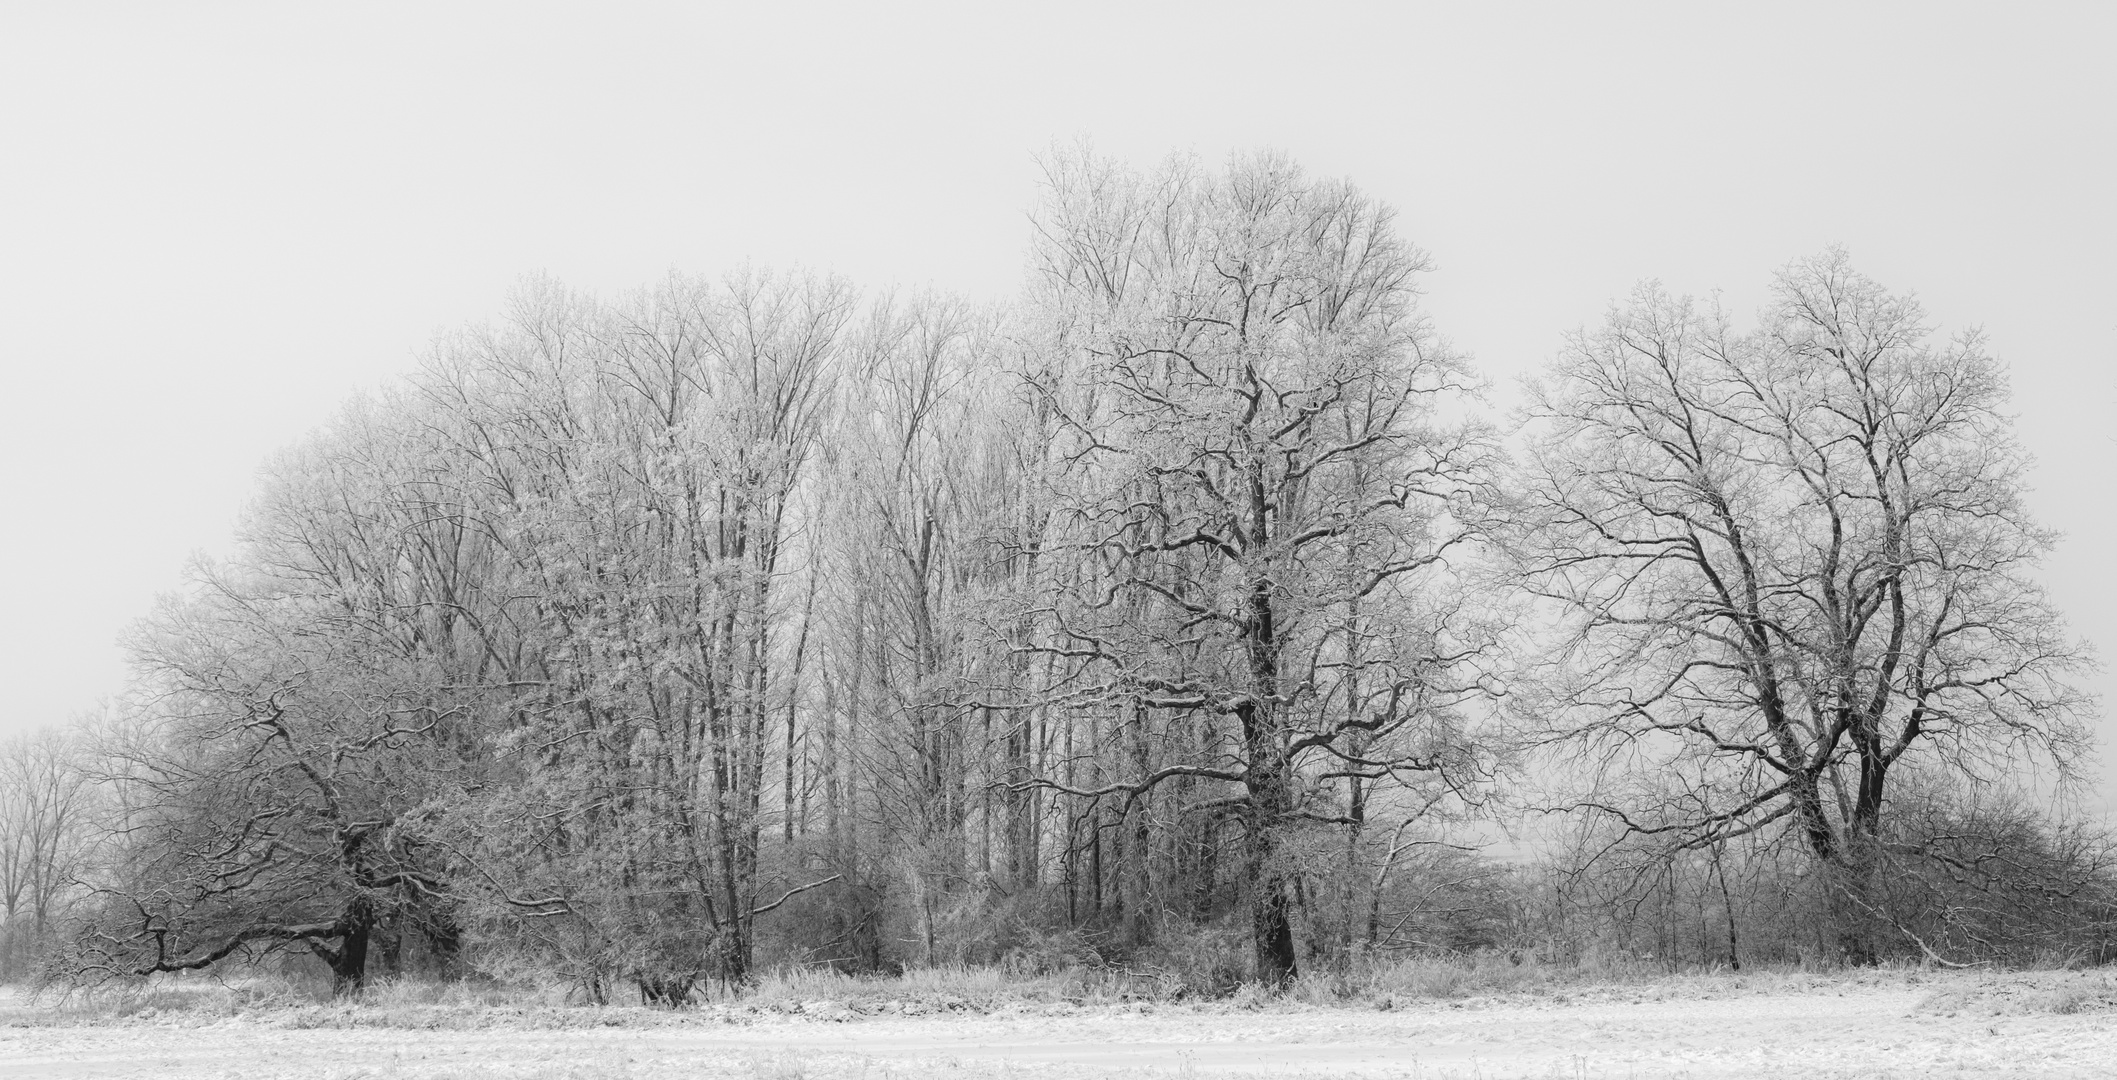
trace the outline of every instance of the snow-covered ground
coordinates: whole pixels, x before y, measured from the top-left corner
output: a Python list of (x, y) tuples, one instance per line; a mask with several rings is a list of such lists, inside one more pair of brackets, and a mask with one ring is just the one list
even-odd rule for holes
[(114, 1019), (0, 1002), (0, 1079), (141, 1077), (340, 1078), (580, 1078), (739, 1077), (766, 1080), (908, 1077), (1324, 1076), (1464, 1078), (1715, 1077), (2117, 1077), (2117, 976), (2092, 971), (2006, 974), (1912, 972), (1698, 977), (1501, 999), (1419, 1000), (1358, 1007), (1026, 1004), (991, 1012), (857, 1013), (838, 1003), (809, 1003), (798, 1011), (722, 1007), (689, 1013), (573, 1009), (556, 1025), (549, 1010), (317, 1007), (255, 1010), (232, 1015), (163, 1010)]

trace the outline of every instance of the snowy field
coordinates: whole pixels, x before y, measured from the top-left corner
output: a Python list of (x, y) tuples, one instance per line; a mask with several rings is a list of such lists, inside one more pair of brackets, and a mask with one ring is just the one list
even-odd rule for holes
[(1156, 1077), (1658, 1078), (1663, 1077), (2106, 1077), (2117, 1075), (2117, 977), (2100, 971), (1999, 974), (1900, 971), (1851, 975), (1720, 975), (1502, 997), (1380, 1002), (1340, 1007), (1275, 1004), (1016, 1004), (989, 1011), (886, 1001), (722, 1005), (676, 1013), (631, 1009), (307, 1005), (225, 1011), (148, 1006), (132, 1012), (0, 1000), (0, 1078), (171, 1078), (633, 1078)]

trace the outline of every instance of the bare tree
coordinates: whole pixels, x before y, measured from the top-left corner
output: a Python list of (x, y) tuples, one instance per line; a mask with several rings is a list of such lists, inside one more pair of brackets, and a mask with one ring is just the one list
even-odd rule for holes
[(430, 946), (452, 954), (456, 938), (440, 854), (417, 824), (423, 803), (450, 782), (460, 782), (481, 679), (494, 647), (471, 596), (484, 565), (480, 538), (428, 497), (421, 446), (376, 403), (360, 403), (330, 430), (278, 461), (271, 484), (247, 517), (242, 554), (228, 565), (201, 567), (190, 593), (170, 600), (136, 636), (139, 712), (100, 752), (124, 798), (116, 826), (124, 846), (74, 944), (83, 973), (109, 975), (190, 970), (293, 945), (324, 959), (342, 992), (361, 988), (378, 947), (393, 966), (405, 935), (421, 930)]
[(1190, 811), (1232, 807), (1241, 826), (1257, 978), (1275, 986), (1295, 974), (1289, 869), (1281, 841), (1304, 821), (1351, 822), (1325, 790), (1344, 781), (1383, 782), (1448, 767), (1461, 751), (1450, 712), (1478, 687), (1467, 665), (1483, 642), (1453, 593), (1448, 562), (1481, 528), (1492, 450), (1483, 429), (1443, 418), (1446, 404), (1468, 388), (1462, 361), (1439, 343), (1414, 303), (1424, 256), (1395, 235), (1393, 213), (1346, 184), (1309, 181), (1283, 158), (1240, 158), (1218, 177), (1180, 161), (1147, 178), (1083, 156), (1051, 162), (1035, 255), (1052, 373), (1047, 400), (1064, 433), (1052, 549), (1073, 560), (1051, 603), (1061, 638), (1029, 647), (1075, 664), (1056, 694), (1110, 718), (1133, 751), (1096, 784), (1045, 776), (1040, 783), (1086, 799), (1121, 799), (1128, 809), (1179, 777), (1219, 784)]
[[(1920, 754), (1971, 782), (2026, 755), (2068, 768), (2085, 742), (2079, 695), (2067, 682), (2080, 658), (2031, 571), (2051, 542), (2019, 500), (2026, 459), (2011, 436), (2002, 371), (1973, 333), (1936, 347), (1919, 306), (1856, 273), (1836, 250), (1782, 270), (1758, 331), (1738, 335), (1725, 316), (1645, 286), (1598, 331), (1575, 336), (1534, 395), (1528, 484), (1533, 510), (1520, 542), (1530, 588), (1566, 620), (1562, 674), (1525, 708), (1555, 743), (1582, 751), (1601, 792), (1587, 803), (1641, 831), (1697, 848), (1784, 822), (1815, 858), (1841, 875), (1835, 888), (1854, 909), (1865, 907), (1892, 768)], [(1681, 773), (1698, 798), (1667, 804), (1644, 778)], [(1871, 958), (1873, 945), (1848, 911), (1843, 946), (1855, 958)]]
[(549, 288), (524, 293), (509, 330), (463, 338), (437, 360), (426, 391), (457, 414), (467, 487), (478, 491), (516, 566), (539, 629), (536, 685), (513, 712), (499, 737), (523, 784), (481, 804), (473, 831), (511, 879), (500, 895), (558, 898), (596, 946), (581, 973), (598, 997), (606, 967), (621, 968), (650, 999), (680, 1001), (701, 976), (748, 977), (754, 917), (775, 906), (759, 876), (768, 768), (779, 724), (792, 722), (792, 684), (779, 667), (801, 640), (785, 585), (795, 503), (829, 411), (839, 335), (852, 310), (843, 282), (750, 272), (716, 283), (678, 278), (620, 305), (600, 304)]
[(994, 387), (1001, 373), (992, 316), (957, 299), (926, 295), (877, 301), (855, 345), (855, 362), (827, 483), (831, 506), (820, 518), (839, 597), (854, 600), (838, 617), (838, 631), (859, 643), (834, 669), (856, 667), (867, 734), (858, 753), (897, 867), (909, 875), (924, 962), (933, 963), (939, 909), (983, 897), (972, 885), (989, 878), (992, 846), (987, 745), (993, 738), (991, 711), (965, 703), (977, 673), (996, 653), (979, 635), (981, 603), (990, 582), (1007, 576), (1007, 559), (987, 541), (988, 489), (1012, 483), (1009, 464), (991, 453), (1003, 407)]
[[(1581, 927), (1629, 952), (1708, 961), (1833, 946), (1865, 960), (1891, 932), (1930, 951), (2009, 955), (2004, 926), (2041, 948), (2106, 949), (2112, 897), (2107, 842), (1985, 797), (2025, 763), (2070, 770), (2084, 741), (2075, 648), (2032, 575), (2051, 539), (2024, 512), (2000, 369), (1973, 334), (1935, 344), (1919, 310), (1826, 255), (1787, 269), (1756, 331), (1651, 288), (1575, 339), (1532, 398), (1525, 495), (1511, 494), (1468, 367), (1421, 314), (1424, 254), (1401, 238), (1390, 207), (1268, 154), (1134, 172), (1080, 152), (1048, 161), (1023, 301), (1002, 309), (924, 293), (862, 301), (839, 279), (746, 271), (601, 299), (532, 281), (498, 323), (446, 336), (408, 389), (361, 402), (275, 465), (231, 560), (203, 568), (137, 635), (135, 691), (85, 766), (55, 741), (0, 745), (0, 904), (10, 940), (68, 911), (58, 941), (81, 978), (194, 970), (280, 951), (321, 957), (343, 992), (416, 959), (559, 976), (595, 1002), (626, 986), (663, 1005), (794, 959), (863, 969), (1017, 957), (1157, 963), (1196, 940), (1248, 939), (1250, 972), (1268, 986), (1373, 949), (1468, 949)], [(1452, 842), (1495, 765), (1481, 727), (1503, 691), (1584, 814), (1547, 875), (1509, 871)], [(111, 825), (81, 903), (69, 899), (90, 792), (107, 792)], [(1503, 635), (1527, 647), (1516, 686), (1492, 677)], [(1214, 988), (1244, 977), (1234, 951), (1209, 961)], [(1554, 620), (1544, 639), (1509, 604)]]
[(20, 975), (28, 952), (46, 940), (66, 900), (76, 891), (76, 882), (92, 846), (95, 804), (81, 736), (72, 729), (48, 729), (13, 737), (0, 744), (0, 976)]

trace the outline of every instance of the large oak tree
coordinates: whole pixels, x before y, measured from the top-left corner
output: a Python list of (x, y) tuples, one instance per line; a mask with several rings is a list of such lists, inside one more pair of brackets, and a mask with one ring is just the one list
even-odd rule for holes
[[(1724, 314), (1647, 285), (1596, 330), (1576, 335), (1533, 393), (1525, 518), (1519, 548), (1528, 585), (1564, 622), (1556, 676), (1524, 711), (1597, 785), (1587, 802), (1631, 829), (1695, 847), (1784, 824), (1832, 875), (1848, 953), (1871, 958), (1874, 943), (1856, 930), (1884, 835), (1891, 773), (1916, 758), (1971, 782), (2028, 760), (2069, 766), (2087, 742), (2071, 677), (2081, 662), (2034, 572), (2053, 537), (2030, 518), (2021, 497), (2027, 460), (2011, 432), (2003, 370), (1975, 333), (1938, 343), (1919, 305), (1861, 275), (1835, 250), (1782, 270), (1756, 330), (1739, 333)], [(1689, 797), (1669, 801), (1667, 777), (1681, 776)]]

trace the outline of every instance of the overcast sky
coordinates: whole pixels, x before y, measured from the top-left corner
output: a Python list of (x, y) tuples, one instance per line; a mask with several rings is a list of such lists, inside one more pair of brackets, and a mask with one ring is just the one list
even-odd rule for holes
[[(122, 684), (119, 637), (199, 552), (223, 553), (262, 459), (323, 421), (348, 395), (407, 372), (435, 330), (493, 316), (518, 277), (544, 271), (581, 288), (620, 291), (677, 269), (713, 273), (745, 260), (837, 270), (866, 285), (908, 284), (1003, 296), (1017, 288), (1039, 151), (1076, 137), (1144, 166), (1180, 149), (1216, 162), (1234, 148), (1279, 147), (1317, 174), (1346, 176), (1400, 208), (1403, 231), (1434, 255), (1429, 304), (1441, 329), (1505, 386), (1645, 277), (1753, 312), (1775, 267), (1836, 242), (1888, 287), (1916, 292), (1946, 328), (1982, 324), (2011, 368), (2041, 519), (2067, 533), (2048, 577), (2076, 632), (2117, 647), (2117, 439), (2117, 4), (1693, 4), (1082, 5), (659, 5), (97, 4), (0, 5), (0, 732), (65, 720)], [(2117, 805), (2117, 753), (2105, 753), (2099, 796)]]

